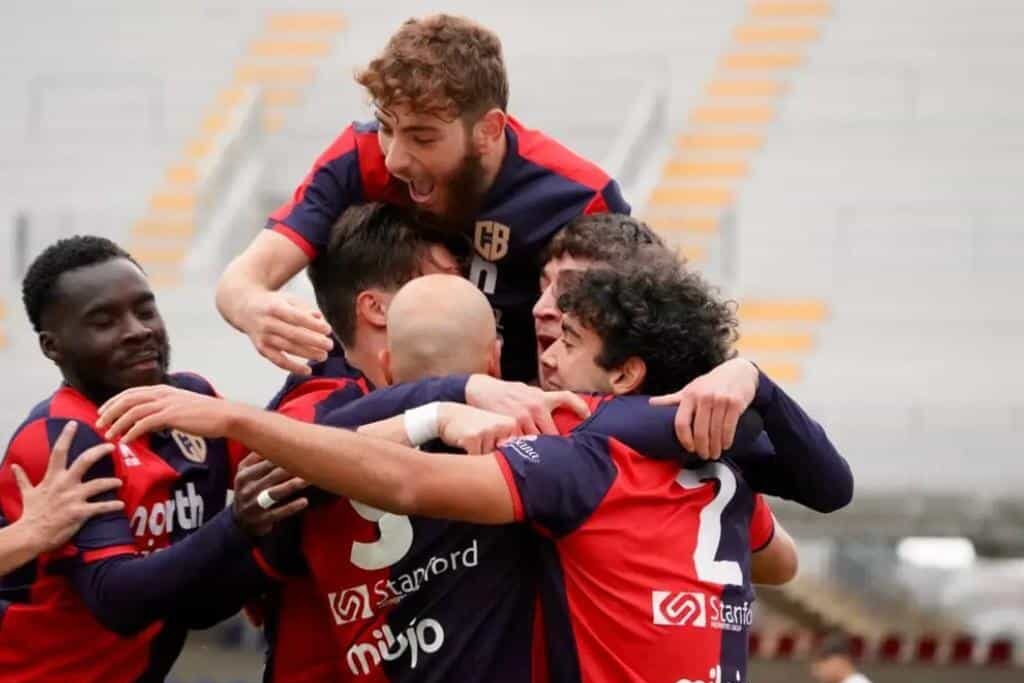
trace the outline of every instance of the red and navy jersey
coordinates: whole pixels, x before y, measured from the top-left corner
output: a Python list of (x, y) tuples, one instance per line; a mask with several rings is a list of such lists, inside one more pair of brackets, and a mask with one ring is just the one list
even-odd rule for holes
[[(506, 127), (507, 153), (493, 185), (487, 192), (473, 227), (474, 256), (469, 277), (488, 297), (495, 310), (504, 342), (503, 371), (507, 379), (530, 380), (536, 375), (536, 363), (531, 310), (539, 295), (540, 253), (557, 230), (579, 215), (604, 212), (629, 213), (630, 208), (622, 197), (617, 183), (597, 167), (538, 131), (525, 128), (512, 117)], [(330, 228), (349, 205), (372, 201), (409, 204), (406, 186), (388, 173), (377, 135), (377, 122), (353, 124), (322, 154), (290, 200), (271, 215), (267, 226), (292, 240), (312, 259), (326, 246)]]
[[(531, 532), (521, 526), (490, 527), (387, 513), (348, 499), (338, 498), (328, 507), (311, 508), (303, 525), (302, 548), (306, 562), (318, 588), (321, 603), (329, 617), (342, 677), (381, 682), (480, 680), (526, 683), (537, 680), (531, 672), (538, 564)], [(411, 391), (402, 386), (381, 390), (325, 417), (321, 424), (351, 428), (402, 411), (399, 406), (419, 404), (428, 394), (410, 402)]]
[[(86, 477), (118, 476), (124, 484), (111, 495), (125, 502), (124, 511), (91, 518), (64, 548), (43, 555), (0, 579), (0, 667), (4, 680), (55, 682), (59, 681), (98, 682), (162, 681), (181, 649), (187, 632), (185, 626), (172, 620), (158, 620), (130, 635), (119, 635), (101, 625), (70, 578), (77, 568), (113, 558), (153, 553), (185, 539), (224, 508), (240, 451), (223, 439), (203, 439), (173, 430), (151, 434), (128, 444), (119, 442), (113, 454), (96, 465)], [(97, 406), (74, 389), (64, 385), (50, 397), (35, 407), (12, 438), (0, 467), (0, 524), (15, 521), (21, 514), (21, 501), (10, 467), (18, 463), (34, 482), (42, 479), (53, 443), (68, 420), (79, 424), (69, 455), (69, 463), (103, 439), (95, 427)], [(183, 373), (169, 376), (169, 384), (203, 394), (216, 395), (209, 383), (197, 376)]]
[(771, 541), (775, 523), (765, 501), (748, 487), (738, 470), (726, 460), (681, 469), (675, 462), (648, 458), (611, 436), (590, 432), (583, 425), (566, 437), (543, 436), (517, 439), (503, 446), (495, 456), (509, 486), (517, 519), (528, 523), (540, 535), (543, 560), (541, 594), (547, 644), (549, 672), (554, 681), (732, 682), (746, 680), (747, 632), (751, 618), (750, 553)]
[[(333, 683), (343, 678), (338, 666), (340, 662), (331, 632), (333, 627), (328, 612), (312, 577), (307, 571), (294, 571), (282, 574), (270, 566), (274, 563), (263, 561), (264, 566), (281, 580), (276, 590), (264, 600), (264, 630), (268, 649), (263, 680), (267, 683)], [(368, 393), (371, 385), (361, 372), (349, 364), (340, 345), (336, 344), (326, 360), (312, 365), (309, 377), (291, 376), (267, 407), (298, 420), (316, 423), (328, 412)], [(331, 528), (334, 509), (338, 501), (322, 501), (293, 523), (293, 528), (310, 527), (309, 535), (321, 533), (316, 529)]]

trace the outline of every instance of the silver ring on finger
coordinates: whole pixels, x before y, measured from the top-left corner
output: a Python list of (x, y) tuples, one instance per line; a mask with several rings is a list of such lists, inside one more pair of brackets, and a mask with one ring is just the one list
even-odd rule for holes
[(256, 501), (261, 509), (267, 510), (275, 506), (277, 502), (270, 494), (269, 489), (264, 489), (257, 496)]

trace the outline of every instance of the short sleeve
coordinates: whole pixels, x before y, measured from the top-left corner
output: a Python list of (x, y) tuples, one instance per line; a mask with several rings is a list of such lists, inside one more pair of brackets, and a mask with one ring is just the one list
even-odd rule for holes
[(757, 552), (764, 549), (773, 539), (775, 531), (775, 523), (774, 516), (768, 503), (762, 495), (755, 493), (755, 500), (749, 528), (750, 546), (752, 552)]
[(362, 191), (360, 180), (356, 130), (350, 125), (318, 158), (310, 171), (289, 200), (271, 214), (266, 227), (286, 237), (298, 246), (312, 259), (326, 246), (331, 228), (346, 207), (361, 201)]
[(557, 537), (567, 535), (581, 526), (598, 507), (617, 476), (617, 470), (612, 462), (607, 437), (589, 434), (575, 434), (568, 437), (547, 436), (517, 438), (504, 445), (494, 454), (511, 493), (517, 520), (530, 522), (543, 531)]

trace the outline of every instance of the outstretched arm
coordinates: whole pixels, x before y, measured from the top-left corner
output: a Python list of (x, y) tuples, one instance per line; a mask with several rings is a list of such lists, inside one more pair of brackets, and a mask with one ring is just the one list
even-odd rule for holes
[(109, 438), (128, 432), (126, 438), (158, 429), (173, 427), (198, 435), (231, 437), (307, 482), (327, 490), (396, 514), (419, 515), (491, 524), (514, 521), (512, 499), (500, 469), (494, 458), (475, 458), (449, 454), (425, 454), (408, 447), (339, 429), (309, 424), (247, 406), (161, 386), (130, 389), (101, 407), (101, 424), (110, 425)]

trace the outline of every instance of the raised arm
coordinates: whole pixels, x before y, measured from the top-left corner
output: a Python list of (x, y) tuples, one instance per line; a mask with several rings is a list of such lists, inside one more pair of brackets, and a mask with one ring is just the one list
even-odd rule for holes
[(330, 329), (319, 312), (291, 295), (277, 291), (309, 263), (310, 255), (282, 234), (264, 229), (244, 251), (230, 263), (219, 281), (216, 294), (216, 304), (223, 317), (237, 329), (247, 334), (260, 354), (283, 369), (307, 375), (310, 369), (299, 359), (322, 360), (331, 348)]

